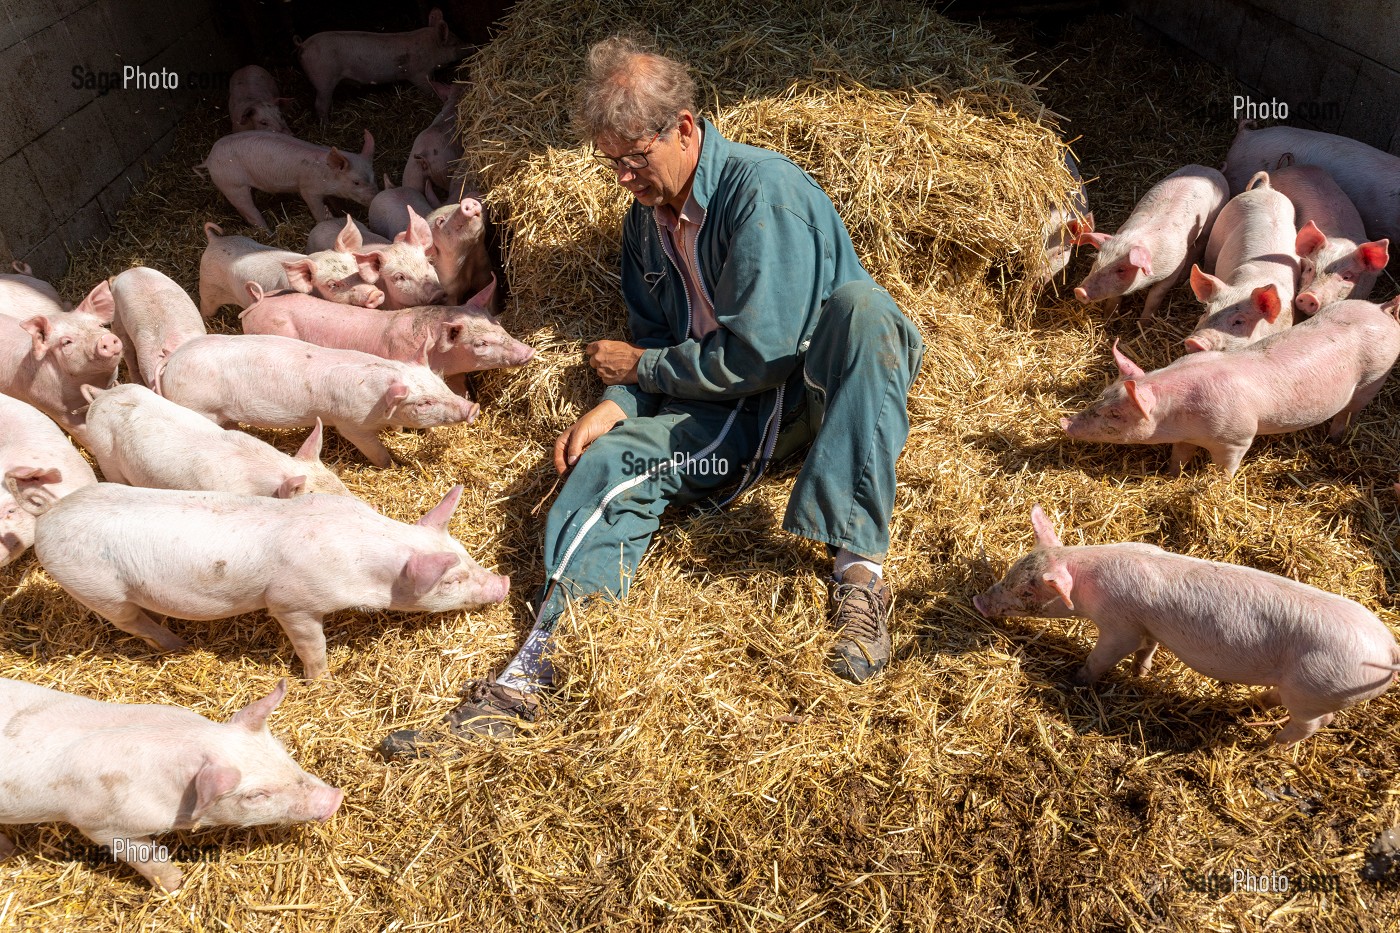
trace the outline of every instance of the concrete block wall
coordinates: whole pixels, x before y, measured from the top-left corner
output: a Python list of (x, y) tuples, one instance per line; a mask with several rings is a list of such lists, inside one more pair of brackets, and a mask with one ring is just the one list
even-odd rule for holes
[(1288, 123), (1355, 138), (1381, 149), (1400, 155), (1400, 3), (1389, 0), (1198, 0), (1133, 0), (1131, 10), (1140, 21), (1239, 78), (1263, 102), (1274, 100), (1288, 104)]
[[(0, 0), (0, 211), (0, 271), (7, 271), (11, 259), (25, 260), (41, 277), (55, 279), (65, 273), (69, 249), (86, 240), (105, 237), (118, 210), (145, 176), (145, 165), (161, 157), (173, 141), (175, 124), (210, 81), (226, 80), (233, 60), (215, 30), (211, 0)], [(141, 89), (134, 78), (123, 88), (123, 66), (138, 68), (148, 75), (164, 70), (178, 75), (178, 88)], [(101, 83), (116, 84), (102, 94)]]

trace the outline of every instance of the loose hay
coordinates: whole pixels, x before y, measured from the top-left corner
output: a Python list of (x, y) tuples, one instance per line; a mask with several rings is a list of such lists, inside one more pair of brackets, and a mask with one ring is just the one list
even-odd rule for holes
[[(451, 529), (483, 564), (513, 577), (511, 602), (487, 612), (431, 616), (345, 612), (327, 621), (332, 681), (295, 684), (271, 724), (304, 767), (347, 791), (344, 809), (328, 826), (165, 835), (164, 843), (220, 844), (175, 900), (157, 897), (127, 868), (81, 866), (68, 855), (84, 841), (66, 825), (13, 828), (21, 855), (0, 867), (0, 929), (889, 930), (1390, 929), (1398, 919), (1395, 889), (1356, 880), (1367, 842), (1396, 819), (1396, 693), (1356, 708), (1297, 750), (1271, 754), (1243, 688), (1218, 686), (1163, 657), (1141, 681), (1119, 668), (1093, 693), (1063, 688), (1095, 632), (1077, 620), (981, 620), (968, 600), (1030, 544), (1029, 505), (1043, 502), (1068, 542), (1140, 541), (1280, 572), (1360, 600), (1395, 626), (1397, 389), (1386, 390), (1339, 447), (1320, 444), (1320, 431), (1260, 440), (1231, 485), (1198, 465), (1177, 481), (1163, 476), (1164, 450), (1065, 444), (1054, 424), (1107, 380), (1111, 335), (1152, 367), (1171, 359), (1195, 312), (1180, 291), (1156, 322), (1139, 331), (1131, 299), (1116, 320), (1047, 294), (1025, 315), (1015, 256), (1037, 242), (1041, 206), (1060, 182), (1036, 177), (1057, 158), (1035, 97), (989, 38), (914, 7), (883, 5), (793, 15), (646, 4), (628, 9), (525, 3), (472, 68), (480, 78), (468, 149), (504, 230), (514, 298), (505, 323), (542, 349), (539, 363), (478, 379), (484, 417), (474, 426), (390, 438), (402, 466), (377, 471), (338, 441), (327, 452), (352, 489), (395, 518), (413, 520), (456, 481), (468, 487)], [(633, 21), (653, 23), (663, 43), (696, 63), (725, 132), (791, 151), (836, 197), (867, 260), (923, 329), (929, 350), (910, 402), (913, 423), (894, 518), (895, 662), (876, 683), (851, 689), (823, 672), (823, 550), (777, 529), (795, 470), (780, 471), (724, 514), (675, 515), (661, 533), (626, 604), (596, 606), (567, 625), (557, 656), (562, 685), (533, 732), (512, 741), (462, 743), (460, 757), (385, 767), (370, 752), (386, 730), (436, 720), (465, 678), (490, 675), (518, 645), (536, 585), (553, 433), (596, 398), (597, 384), (577, 359), (581, 341), (619, 334), (616, 227), (626, 201), (566, 133), (562, 91), (588, 40)], [(1, 571), (0, 673), (107, 700), (178, 703), (223, 718), (298, 668), (286, 639), (265, 613), (216, 623), (171, 623), (196, 649), (164, 658), (77, 608), (28, 557)], [(1049, 51), (1012, 36), (1040, 73), (1069, 60), (1038, 93), (1074, 130), (1100, 225), (1120, 223), (1146, 184), (1185, 161), (1219, 162), (1231, 130), (1192, 111), (1232, 90), (1219, 74), (1144, 45), (1120, 19), (1102, 17)], [(61, 291), (70, 299), (133, 262), (157, 266), (193, 292), (205, 219), (246, 233), (230, 207), (188, 172), (223, 127), (208, 109), (185, 120), (171, 155), (122, 214), (116, 235), (77, 257)], [(435, 105), (408, 88), (341, 100), (326, 136), (305, 110), (292, 116), (297, 135), (355, 146), (365, 124), (380, 142), (377, 166), (396, 172)], [(1237, 868), (1336, 877), (1336, 894), (1198, 893), (1192, 883)], [(272, 242), (296, 249), (311, 223), (300, 201), (288, 198)], [(919, 176), (917, 151), (956, 161)], [(264, 432), (289, 451), (304, 432)], [(887, 153), (907, 111), (908, 146)], [(803, 121), (834, 115), (817, 135)], [(1029, 162), (998, 166), (999, 150)]]

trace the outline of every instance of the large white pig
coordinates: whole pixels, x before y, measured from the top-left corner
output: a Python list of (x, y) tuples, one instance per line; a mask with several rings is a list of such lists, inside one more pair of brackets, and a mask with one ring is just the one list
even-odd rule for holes
[[(250, 826), (328, 820), (339, 807), (344, 793), (301, 769), (265, 725), (287, 690), (285, 678), (265, 697), (246, 706), (225, 723), (216, 723), (188, 709), (166, 705), (140, 705), (102, 702), (11, 679), (0, 679), (0, 824), (25, 824), (60, 821), (73, 825), (113, 858), (126, 862), (156, 886), (173, 893), (182, 886), (182, 871), (170, 861), (168, 848), (152, 842), (157, 834), (200, 826)], [(13, 841), (0, 833), (0, 860), (15, 852)]]
[(1295, 308), (1306, 314), (1315, 313), (1324, 305), (1349, 298), (1368, 299), (1379, 273), (1388, 263), (1388, 239), (1366, 242), (1364, 225), (1355, 207), (1325, 169), (1311, 165), (1289, 165), (1270, 174), (1271, 183), (1295, 205), (1296, 249), (1300, 262), (1299, 291), (1295, 299)]
[(458, 396), (420, 360), (416, 363), (393, 361), (357, 351), (322, 348), (302, 341), (279, 336), (209, 335), (187, 343), (171, 356), (157, 381), (158, 393), (221, 424), (241, 423), (268, 428), (311, 427), (318, 418), (356, 446), (374, 465), (387, 469), (393, 461), (377, 434), (387, 427), (425, 428), (473, 421), (480, 410), (476, 404)]
[(1237, 349), (1288, 327), (1293, 323), (1293, 303), (1297, 285), (1298, 261), (1295, 248), (1294, 207), (1288, 198), (1271, 187), (1268, 174), (1261, 172), (1244, 192), (1231, 199), (1219, 212), (1206, 245), (1205, 263), (1215, 274), (1207, 274), (1197, 265), (1191, 268), (1190, 283), (1195, 296), (1206, 305), (1192, 334), (1184, 341), (1188, 352)]
[(327, 670), (324, 616), (350, 607), (445, 613), (500, 602), (507, 597), (510, 579), (483, 570), (446, 530), (463, 488), (457, 485), (414, 526), (394, 521), (354, 498), (316, 494), (289, 499), (139, 488), (110, 483), (92, 485), (59, 500), (48, 495), (45, 485), (58, 479), (54, 471), (20, 469), (7, 472), (5, 484), (26, 509), (37, 515), (35, 553), (47, 573), (78, 601), (122, 630), (166, 651), (184, 648), (184, 642), (149, 614), (208, 622), (266, 609), (281, 625), (310, 679), (322, 676)]
[(115, 305), (112, 331), (123, 343), (125, 360), (130, 378), (151, 385), (162, 361), (185, 341), (205, 334), (206, 330), (198, 308), (178, 284), (158, 270), (145, 267), (132, 267), (111, 279), (110, 286)]
[(114, 381), (123, 350), (122, 341), (107, 329), (116, 311), (109, 283), (104, 280), (72, 311), (50, 311), (21, 321), (0, 314), (0, 392), (34, 405), (82, 443), (85, 400), (80, 389), (85, 384), (107, 386)]
[(337, 476), (320, 462), (323, 429), (319, 420), (295, 456), (288, 456), (267, 443), (241, 431), (223, 429), (205, 417), (164, 398), (142, 386), (127, 384), (100, 391), (87, 387), (84, 392), (91, 400), (87, 415), (87, 448), (97, 461), (106, 481), (150, 488), (221, 491), (286, 498), (309, 493), (351, 495)]
[[(55, 466), (62, 472), (62, 481), (50, 488), (60, 497), (97, 480), (90, 466), (52, 419), (27, 403), (0, 394), (0, 475), (12, 468), (42, 464)], [(34, 519), (6, 490), (0, 490), (0, 568), (19, 557), (34, 541)]]
[(1278, 745), (1299, 742), (1331, 722), (1338, 711), (1386, 692), (1400, 667), (1400, 646), (1382, 621), (1355, 601), (1256, 569), (1180, 555), (1141, 542), (1065, 547), (1039, 505), (1031, 511), (1037, 547), (1012, 565), (1005, 578), (974, 599), (974, 607), (985, 617), (1027, 616), (1088, 618), (1099, 628), (1099, 640), (1072, 680), (1076, 686), (1090, 686), (1126, 656), (1134, 655), (1134, 674), (1146, 675), (1159, 645), (1164, 645), (1190, 668), (1220, 681), (1269, 687), (1260, 699), (1264, 706), (1285, 706), (1291, 715), (1286, 726), (1272, 737)]
[(245, 308), (250, 301), (246, 283), (255, 282), (266, 292), (290, 288), (332, 301), (366, 307), (378, 307), (385, 299), (384, 292), (360, 279), (357, 264), (351, 256), (309, 256), (269, 246), (244, 236), (224, 236), (221, 227), (211, 222), (204, 225), (207, 243), (200, 262), (200, 313), (206, 318), (212, 317), (220, 307), (230, 304)]

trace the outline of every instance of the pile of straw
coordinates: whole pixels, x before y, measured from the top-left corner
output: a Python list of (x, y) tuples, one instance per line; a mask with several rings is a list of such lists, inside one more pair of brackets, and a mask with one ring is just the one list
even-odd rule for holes
[[(745, 13), (698, 5), (571, 6), (526, 1), (470, 69), (477, 78), (467, 149), (503, 229), (514, 294), (504, 322), (542, 350), (537, 363), (475, 381), (484, 416), (473, 426), (390, 437), (399, 465), (378, 471), (337, 439), (326, 452), (351, 489), (391, 516), (412, 521), (457, 481), (468, 487), (451, 529), (482, 564), (513, 577), (512, 599), (488, 612), (433, 615), (345, 612), (327, 620), (331, 678), (294, 687), (270, 724), (305, 768), (347, 791), (345, 806), (329, 825), (165, 835), (163, 842), (220, 845), (177, 898), (157, 898), (130, 869), (75, 863), (76, 831), (57, 824), (7, 829), (22, 853), (0, 867), (0, 930), (904, 930), (1393, 929), (1400, 906), (1394, 887), (1357, 878), (1369, 838), (1395, 822), (1396, 694), (1351, 709), (1301, 748), (1271, 752), (1245, 689), (1215, 685), (1162, 652), (1149, 678), (1118, 668), (1093, 692), (1065, 685), (1095, 634), (1076, 620), (981, 620), (969, 600), (1030, 544), (1029, 507), (1042, 502), (1068, 543), (1136, 540), (1279, 572), (1360, 600), (1394, 627), (1400, 525), (1390, 487), (1400, 450), (1396, 388), (1384, 392), (1340, 445), (1322, 445), (1319, 430), (1260, 440), (1232, 484), (1198, 464), (1178, 480), (1164, 476), (1165, 450), (1068, 444), (1055, 419), (1088, 401), (1108, 379), (1113, 336), (1149, 368), (1172, 359), (1196, 314), (1183, 291), (1144, 329), (1131, 299), (1118, 319), (1046, 293), (1026, 315), (1018, 267), (1063, 179), (1038, 100), (989, 36), (909, 5)], [(845, 213), (862, 254), (924, 332), (929, 350), (915, 388), (886, 573), (896, 589), (894, 663), (871, 685), (851, 688), (824, 671), (824, 550), (777, 529), (795, 470), (770, 477), (726, 512), (670, 515), (625, 604), (597, 604), (566, 624), (556, 661), (560, 685), (535, 728), (512, 740), (461, 742), (458, 755), (387, 767), (371, 751), (386, 731), (437, 720), (466, 678), (493, 675), (528, 628), (544, 518), (555, 477), (546, 455), (556, 432), (595, 400), (599, 385), (578, 359), (582, 341), (622, 334), (616, 276), (617, 224), (626, 199), (567, 134), (564, 94), (589, 39), (635, 23), (696, 64), (710, 112), (733, 137), (782, 148), (818, 176)], [(28, 558), (0, 571), (0, 673), (106, 700), (177, 703), (222, 718), (300, 668), (279, 628), (264, 613), (212, 623), (171, 621), (193, 650), (161, 657), (82, 610)], [(1234, 92), (1222, 75), (1143, 44), (1122, 19), (1097, 17), (1072, 41), (1047, 49), (1014, 34), (1022, 67), (1045, 75), (1038, 96), (1068, 120), (1102, 227), (1120, 224), (1145, 185), (1186, 161), (1219, 162), (1232, 128), (1196, 111)], [(61, 289), (69, 299), (133, 263), (153, 264), (193, 291), (205, 219), (248, 233), (215, 191), (188, 173), (223, 127), (213, 112), (192, 115), (109, 241), (79, 255)], [(298, 136), (357, 146), (362, 124), (376, 132), (382, 168), (395, 172), (437, 105), (408, 88), (341, 100), (327, 136), (308, 113), (293, 114)], [(1202, 875), (1244, 869), (1289, 873), (1290, 893), (1198, 892)], [(273, 242), (294, 248), (311, 224), (298, 200), (283, 200)], [(1299, 892), (1303, 873), (1335, 881), (1335, 893)], [(263, 432), (289, 450), (303, 432)]]

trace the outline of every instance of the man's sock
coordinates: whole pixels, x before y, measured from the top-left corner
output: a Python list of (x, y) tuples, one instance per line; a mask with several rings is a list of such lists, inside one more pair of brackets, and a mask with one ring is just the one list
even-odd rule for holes
[(550, 631), (537, 623), (519, 650), (496, 680), (497, 684), (529, 694), (538, 692), (552, 682), (552, 669), (545, 655), (549, 648)]
[(834, 560), (834, 577), (839, 581), (843, 578), (847, 569), (852, 566), (862, 566), (878, 579), (882, 578), (882, 564), (868, 559), (842, 548), (838, 552)]

